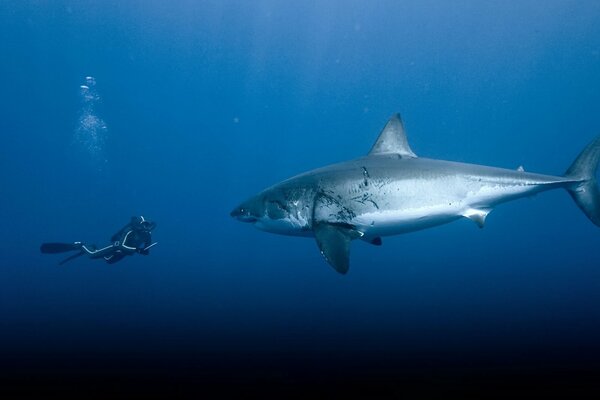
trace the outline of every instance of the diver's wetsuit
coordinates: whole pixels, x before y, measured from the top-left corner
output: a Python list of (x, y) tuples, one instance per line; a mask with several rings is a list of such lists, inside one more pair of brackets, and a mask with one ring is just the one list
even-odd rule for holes
[(118, 262), (126, 256), (138, 253), (145, 255), (149, 255), (149, 248), (157, 244), (152, 242), (151, 231), (155, 228), (156, 224), (141, 217), (132, 217), (130, 222), (111, 237), (112, 244), (99, 249), (94, 245), (85, 244), (81, 242), (69, 243), (43, 243), (41, 246), (41, 253), (61, 253), (69, 251), (79, 250), (79, 252), (65, 259), (59, 263), (61, 265), (73, 259), (86, 254), (93, 259), (103, 258), (107, 263), (112, 264)]
[(150, 230), (140, 229), (138, 227), (139, 223), (134, 222), (132, 217), (132, 221), (111, 237), (112, 244), (98, 250), (94, 245), (81, 244), (81, 249), (88, 253), (91, 259), (104, 258), (109, 265), (115, 263), (126, 256), (138, 253), (145, 255), (149, 254), (149, 250), (145, 250), (152, 242)]

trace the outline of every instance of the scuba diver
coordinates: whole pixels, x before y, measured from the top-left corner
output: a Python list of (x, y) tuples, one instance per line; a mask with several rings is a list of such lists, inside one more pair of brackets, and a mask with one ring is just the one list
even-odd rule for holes
[(137, 253), (144, 255), (149, 255), (149, 249), (157, 244), (157, 242), (152, 242), (151, 231), (156, 227), (155, 223), (145, 219), (142, 215), (138, 217), (134, 216), (131, 221), (111, 237), (112, 244), (99, 249), (94, 245), (85, 244), (81, 242), (67, 243), (43, 243), (40, 248), (42, 253), (53, 254), (79, 250), (79, 252), (61, 261), (59, 266), (82, 255), (87, 255), (92, 259), (97, 259), (102, 258), (109, 264), (113, 264), (119, 261), (125, 257)]

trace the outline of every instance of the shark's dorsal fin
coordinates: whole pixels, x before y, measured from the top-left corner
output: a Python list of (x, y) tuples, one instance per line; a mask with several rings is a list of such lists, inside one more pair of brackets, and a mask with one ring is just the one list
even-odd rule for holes
[(327, 223), (317, 223), (313, 229), (317, 243), (321, 253), (329, 264), (338, 272), (342, 274), (346, 274), (349, 268), (349, 260), (350, 244), (351, 240), (360, 237), (360, 233), (354, 230), (348, 228)]
[(377, 140), (368, 154), (370, 155), (398, 154), (401, 158), (417, 158), (416, 154), (411, 149), (409, 145), (400, 115), (401, 114), (395, 113), (389, 120), (381, 132)]

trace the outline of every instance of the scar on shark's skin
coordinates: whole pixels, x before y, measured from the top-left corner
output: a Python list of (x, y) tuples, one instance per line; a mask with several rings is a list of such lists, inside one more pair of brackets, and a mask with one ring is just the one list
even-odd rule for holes
[(369, 174), (366, 168), (366, 167), (363, 166), (362, 169), (363, 169), (364, 185), (365, 187), (369, 185), (368, 178), (370, 178)]
[(372, 184), (372, 186), (378, 189), (382, 189), (385, 186), (390, 184), (392, 180), (388, 179), (378, 178), (380, 179), (371, 179), (370, 181)]
[[(356, 196), (350, 199), (356, 201), (364, 205), (368, 202), (372, 203), (376, 209), (380, 209), (378, 205), (372, 198), (372, 193), (368, 192), (363, 194), (360, 196)], [(363, 182), (362, 184), (365, 189), (369, 186), (370, 176), (368, 171), (366, 167), (362, 165), (363, 177)], [(378, 187), (380, 188), (384, 185), (382, 184)]]
[(342, 221), (348, 221), (356, 217), (356, 214), (349, 208), (341, 203), (342, 197), (339, 195), (335, 197), (322, 191), (320, 191), (315, 199), (315, 203), (321, 201), (325, 201), (321, 206), (331, 208), (337, 207), (339, 210), (335, 212), (330, 213), (328, 217), (335, 218)]
[(364, 205), (368, 202), (372, 203), (376, 208), (376, 209), (380, 209), (377, 203), (372, 199), (372, 194), (370, 193), (364, 193), (364, 194), (360, 196), (356, 196), (350, 199)]
[(277, 200), (275, 200), (271, 202), (273, 203), (277, 206), (283, 210), (287, 212), (289, 212), (289, 208), (282, 202)]
[(366, 156), (309, 171), (270, 187), (241, 204), (231, 212), (231, 216), (269, 232), (294, 236), (313, 236), (326, 261), (339, 273), (346, 274), (349, 267), (350, 243), (358, 238), (374, 245), (382, 245), (381, 237), (405, 233), (441, 225), (466, 217), (482, 228), (488, 214), (499, 204), (557, 188), (566, 189), (579, 207), (594, 224), (600, 226), (600, 192), (595, 179), (600, 157), (600, 137), (596, 138), (583, 150), (563, 176), (546, 175), (526, 172), (521, 168), (513, 170), (442, 160), (419, 158), (410, 148), (400, 116), (396, 114), (390, 118)]
[(374, 200), (370, 199), (367, 200), (372, 203), (376, 208), (377, 209), (379, 210), (379, 206), (378, 205)]

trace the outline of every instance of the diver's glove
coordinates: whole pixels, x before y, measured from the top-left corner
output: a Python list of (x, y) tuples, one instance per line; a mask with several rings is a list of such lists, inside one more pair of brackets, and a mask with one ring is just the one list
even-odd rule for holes
[(149, 253), (149, 249), (159, 243), (157, 242), (155, 242), (142, 249), (139, 249), (139, 247), (136, 251), (141, 254), (144, 255), (148, 255)]

